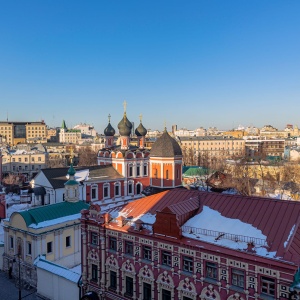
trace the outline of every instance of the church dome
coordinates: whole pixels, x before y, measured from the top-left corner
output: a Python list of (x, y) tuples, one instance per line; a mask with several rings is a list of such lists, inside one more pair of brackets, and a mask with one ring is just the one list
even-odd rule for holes
[(114, 136), (115, 134), (115, 130), (110, 123), (110, 121), (104, 131), (104, 135), (107, 136)]
[(131, 133), (132, 125), (130, 121), (128, 119), (126, 115), (126, 113), (124, 113), (124, 115), (122, 119), (119, 123), (118, 126), (119, 132), (121, 136), (129, 136)]
[(146, 129), (142, 124), (141, 122), (137, 128), (136, 127), (135, 134), (138, 136), (145, 136), (147, 134), (147, 130)]
[(182, 151), (180, 146), (176, 141), (176, 140), (169, 135), (166, 129), (165, 130), (162, 136), (156, 140), (156, 141), (153, 145), (150, 151), (150, 157), (169, 157), (180, 156), (182, 155)]

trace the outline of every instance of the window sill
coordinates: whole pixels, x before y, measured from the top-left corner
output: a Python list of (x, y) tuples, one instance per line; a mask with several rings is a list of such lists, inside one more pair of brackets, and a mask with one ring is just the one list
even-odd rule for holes
[(124, 296), (127, 298), (128, 298), (132, 299), (133, 295), (134, 294), (126, 294), (125, 292)]
[(216, 284), (218, 282), (217, 279), (209, 278), (205, 278), (204, 281), (207, 281), (205, 282)]
[(231, 285), (229, 289), (232, 290), (239, 292), (244, 292), (244, 287), (234, 286), (236, 285)]
[(170, 266), (161, 264), (160, 267), (167, 270), (171, 270), (172, 267)]
[(276, 299), (275, 296), (274, 294), (274, 296), (270, 295), (262, 294), (261, 292), (260, 297), (261, 299), (266, 300), (272, 300)]

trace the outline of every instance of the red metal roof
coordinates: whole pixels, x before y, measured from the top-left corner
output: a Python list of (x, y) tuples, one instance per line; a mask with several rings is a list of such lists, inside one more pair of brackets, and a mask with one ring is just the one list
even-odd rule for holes
[[(245, 196), (203, 192), (178, 188), (150, 196), (141, 199), (130, 203), (120, 208), (120, 211), (130, 211), (130, 217), (134, 218), (147, 213), (156, 214), (156, 211), (161, 211), (167, 207), (173, 212), (177, 214), (181, 226), (186, 215), (196, 212), (200, 197), (200, 209), (204, 205), (218, 212), (224, 217), (234, 219), (238, 219), (243, 222), (250, 224), (260, 230), (267, 237), (268, 251), (277, 253), (277, 257), (281, 257), (285, 260), (299, 264), (300, 258), (300, 230), (299, 226), (300, 216), (300, 202), (257, 197), (247, 197)], [(294, 225), (296, 227), (292, 235), (290, 235)]]

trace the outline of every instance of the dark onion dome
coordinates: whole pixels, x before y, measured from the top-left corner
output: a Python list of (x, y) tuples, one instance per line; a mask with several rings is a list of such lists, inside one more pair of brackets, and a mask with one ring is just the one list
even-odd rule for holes
[(124, 115), (122, 119), (119, 123), (118, 126), (119, 132), (121, 136), (129, 136), (131, 133), (132, 125), (130, 121), (128, 119), (126, 115), (126, 113), (124, 113)]
[(135, 134), (138, 136), (145, 136), (147, 134), (147, 130), (146, 129), (142, 124), (141, 122), (137, 128), (136, 127)]
[(156, 141), (153, 145), (150, 151), (150, 157), (167, 157), (182, 156), (182, 151), (180, 146), (176, 141), (176, 140), (169, 135), (166, 129), (165, 128), (163, 135), (159, 138)]
[(110, 123), (110, 121), (104, 131), (104, 135), (107, 136), (114, 136), (115, 134), (115, 130)]

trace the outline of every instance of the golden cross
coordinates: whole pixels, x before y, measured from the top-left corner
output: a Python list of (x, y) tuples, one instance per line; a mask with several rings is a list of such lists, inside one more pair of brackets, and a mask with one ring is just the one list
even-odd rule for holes
[(140, 114), (139, 117), (140, 119), (140, 123), (142, 123), (142, 114)]
[(126, 99), (123, 103), (124, 109), (124, 113), (126, 113), (126, 109), (127, 105)]
[(111, 115), (109, 113), (108, 118), (110, 124)]

